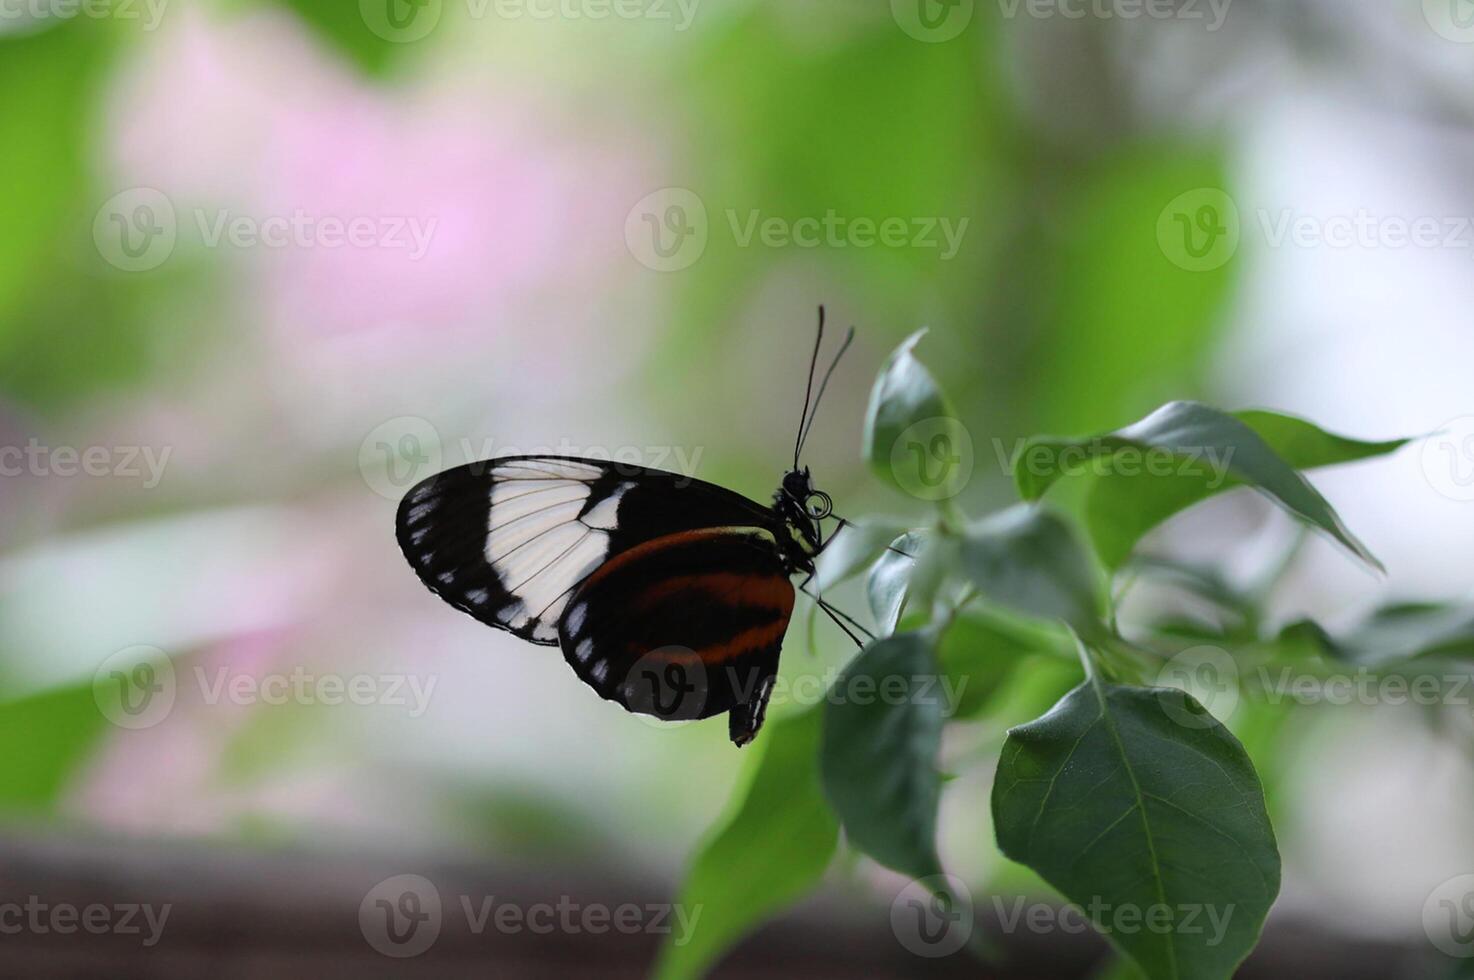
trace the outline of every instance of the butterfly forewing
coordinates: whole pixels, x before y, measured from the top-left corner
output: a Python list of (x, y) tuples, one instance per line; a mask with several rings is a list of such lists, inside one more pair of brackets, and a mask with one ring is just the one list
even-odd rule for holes
[(402, 501), (397, 516), (397, 537), (406, 558), (425, 584), (452, 605), (482, 621), (537, 644), (558, 644), (558, 622), (576, 588), (607, 560), (645, 542), (669, 534), (714, 527), (758, 527), (771, 522), (771, 512), (731, 491), (675, 474), (623, 464), (555, 456), (525, 456), (469, 464), (439, 473), (412, 488)]

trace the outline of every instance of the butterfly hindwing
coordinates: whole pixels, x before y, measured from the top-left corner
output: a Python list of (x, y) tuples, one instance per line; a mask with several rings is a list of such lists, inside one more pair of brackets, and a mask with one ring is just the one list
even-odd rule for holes
[(558, 622), (576, 588), (611, 558), (660, 536), (713, 527), (759, 526), (770, 520), (767, 510), (731, 491), (675, 474), (624, 464), (557, 456), (523, 456), (472, 463), (436, 474), (410, 489), (399, 506), (395, 529), (402, 551), (422, 581), (447, 602), (487, 624), (544, 646), (558, 644)]
[(615, 700), (629, 710), (670, 720), (703, 718), (731, 710), (732, 738), (743, 745), (760, 725), (794, 602), (794, 589), (770, 531), (752, 527), (713, 527), (674, 533), (645, 541), (608, 560), (575, 591), (557, 624), (564, 655), (579, 677), (606, 699)]

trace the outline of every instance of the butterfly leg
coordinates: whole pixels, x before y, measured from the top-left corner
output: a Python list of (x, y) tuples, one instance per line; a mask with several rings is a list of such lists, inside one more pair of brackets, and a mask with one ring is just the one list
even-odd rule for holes
[(816, 603), (857, 646), (863, 647), (865, 642), (860, 640), (850, 628), (852, 626), (870, 640), (874, 640), (876, 636), (852, 617), (830, 604), (819, 595), (808, 590), (807, 586), (812, 579), (814, 573), (810, 573), (798, 587), (803, 593), (813, 599)]
[[(892, 553), (905, 557), (915, 559), (917, 555), (901, 550), (893, 545), (887, 545), (886, 551)], [(839, 525), (840, 530), (846, 527), (854, 527), (853, 522), (837, 515), (832, 515)], [(835, 533), (829, 536), (830, 541), (839, 533), (837, 529)], [(829, 541), (825, 540), (822, 544), (827, 545)], [(820, 551), (823, 550), (821, 546)]]

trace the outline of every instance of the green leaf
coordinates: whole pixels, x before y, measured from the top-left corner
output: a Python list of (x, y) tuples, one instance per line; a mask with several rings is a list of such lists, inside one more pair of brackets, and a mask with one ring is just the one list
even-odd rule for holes
[(1332, 507), (1296, 469), (1366, 458), (1395, 450), (1404, 442), (1361, 443), (1325, 433), (1302, 420), (1266, 412), (1247, 412), (1238, 417), (1194, 402), (1173, 402), (1125, 429), (1073, 440), (1039, 436), (1024, 443), (1014, 461), (1015, 482), (1025, 499), (1039, 499), (1059, 478), (1088, 469), (1096, 472), (1086, 507), (1087, 526), (1096, 550), (1108, 568), (1120, 568), (1141, 536), (1174, 513), (1234, 486), (1248, 485), (1258, 489), (1299, 519), (1331, 535), (1359, 558), (1380, 569), (1380, 563), (1346, 527)]
[(1033, 869), (1081, 909), (1118, 949), (1132, 957), (1151, 980), (1226, 980), (1256, 944), (1262, 924), (1279, 890), (1280, 861), (1261, 786), (1248, 756), (1234, 737), (1182, 691), (1117, 686), (1092, 676), (1041, 719), (1011, 731), (1001, 756), (992, 797), (998, 844), (1005, 855)]
[(87, 683), (52, 689), (0, 705), (0, 743), (12, 748), (0, 757), (0, 809), (9, 812), (44, 813), (53, 810), (72, 777), (108, 731), (108, 725), (95, 700), (91, 681)]
[(1285, 414), (1262, 410), (1248, 410), (1233, 413), (1234, 417), (1255, 431), (1267, 445), (1293, 466), (1300, 469), (1309, 469), (1359, 461), (1395, 452), (1410, 443), (1410, 439), (1362, 441), (1327, 432), (1308, 420)]
[[(901, 465), (912, 437), (921, 444), (938, 435), (955, 440), (952, 430), (957, 424), (947, 400), (931, 374), (914, 355), (914, 349), (926, 332), (925, 328), (913, 334), (894, 350), (877, 378), (871, 392), (864, 429), (862, 452), (874, 471), (885, 480), (910, 493), (919, 488), (910, 478), (909, 470)], [(957, 488), (944, 487), (932, 493), (933, 488), (920, 487), (933, 499), (954, 495)], [(957, 479), (963, 477), (964, 469), (948, 464), (942, 479)]]
[(823, 715), (817, 708), (769, 722), (757, 751), (718, 828), (699, 848), (678, 902), (696, 920), (687, 942), (677, 946), (673, 936), (663, 945), (654, 975), (661, 980), (701, 977), (730, 946), (763, 920), (804, 895), (818, 884), (836, 848), (839, 830), (820, 787), (817, 760)]
[(945, 710), (933, 645), (928, 635), (912, 632), (881, 639), (867, 646), (838, 677), (827, 700), (820, 757), (824, 790), (844, 826), (848, 842), (883, 865), (918, 879), (942, 873), (935, 840), (942, 777), (936, 767)]
[[(1097, 551), (1107, 566), (1115, 569), (1126, 561), (1141, 537), (1168, 518), (1212, 496), (1243, 484), (1242, 480), (1230, 474), (1217, 489), (1195, 476), (1153, 476), (1149, 474), (1127, 475), (1113, 472), (1095, 479), (1087, 500), (1087, 525)], [(1255, 432), (1273, 452), (1292, 467), (1302, 470), (1359, 461), (1394, 452), (1407, 444), (1408, 440), (1363, 442), (1331, 434), (1303, 419), (1266, 411), (1244, 411), (1232, 415)]]
[[(27, 93), (0, 103), (0, 186), (5, 187), (4, 233), (0, 235), (0, 361), (5, 397), (45, 414), (57, 414), (77, 402), (91, 403), (100, 391), (114, 392), (162, 369), (161, 352), (169, 351), (168, 364), (185, 364), (213, 330), (197, 330), (184, 337), (172, 318), (159, 316), (159, 309), (189, 294), (178, 289), (186, 273), (179, 259), (145, 275), (123, 274), (106, 262), (90, 231), (105, 200), (128, 189), (105, 176), (100, 147), (106, 143), (95, 121), (98, 107), (115, 78), (118, 52), (135, 37), (139, 22), (81, 16), (57, 17), (10, 35), (0, 13), (0, 91)], [(88, 330), (59, 330), (58, 324), (88, 323)]]
[(6, 188), (5, 233), (0, 236), (0, 349), (7, 363), (23, 355), (6, 342), (15, 326), (9, 321), (13, 305), (50, 273), (67, 282), (76, 277), (75, 262), (57, 262), (53, 243), (85, 213), (84, 164), (90, 153), (92, 102), (105, 80), (113, 35), (97, 23), (81, 18), (28, 34), (8, 37), (0, 30), (0, 90), (15, 93), (25, 90), (27, 96), (4, 99), (0, 106), (0, 184)]
[(1381, 608), (1352, 630), (1340, 637), (1334, 637), (1314, 621), (1304, 620), (1287, 626), (1280, 634), (1280, 641), (1306, 641), (1330, 659), (1363, 666), (1385, 666), (1412, 660), (1474, 659), (1474, 608), (1461, 605), (1424, 604), (1398, 604)]
[(907, 594), (907, 606), (921, 614), (922, 619), (929, 620), (933, 611), (934, 602), (948, 584), (950, 577), (960, 568), (961, 537), (950, 534), (927, 534), (909, 578)]
[(1145, 980), (1145, 976), (1133, 961), (1126, 957), (1118, 957), (1113, 963), (1091, 978), (1091, 980)]
[(985, 598), (1030, 616), (1064, 621), (1083, 635), (1092, 635), (1100, 631), (1098, 582), (1087, 556), (1069, 525), (1057, 516), (1035, 505), (1018, 505), (973, 524), (966, 530), (961, 551), (962, 570)]
[[(958, 696), (951, 717), (957, 720), (975, 719), (991, 707), (997, 695), (1016, 673), (1027, 670), (1035, 673), (1050, 660), (1061, 662), (1056, 654), (1066, 641), (1061, 631), (1052, 631), (1026, 622), (1007, 622), (1000, 618), (984, 618), (965, 614), (953, 620), (939, 642), (938, 657), (946, 682)], [(1079, 679), (1077, 668), (1065, 689)], [(1069, 667), (1072, 661), (1062, 661)]]
[(853, 577), (877, 559), (904, 529), (895, 523), (885, 523), (864, 519), (842, 528), (820, 554), (816, 562), (814, 589), (821, 595), (831, 588)]
[(889, 549), (881, 554), (869, 573), (866, 585), (867, 597), (877, 625), (877, 632), (881, 637), (893, 633), (907, 603), (910, 580), (916, 561), (929, 536), (924, 532), (909, 532), (893, 540)]

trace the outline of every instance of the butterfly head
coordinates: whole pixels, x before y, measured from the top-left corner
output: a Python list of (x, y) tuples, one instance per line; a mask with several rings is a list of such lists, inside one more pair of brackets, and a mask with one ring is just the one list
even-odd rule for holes
[(815, 488), (808, 467), (788, 471), (783, 478), (781, 495), (807, 514), (811, 519), (820, 520), (829, 517), (832, 512), (832, 500), (829, 495)]
[(808, 467), (787, 471), (774, 499), (778, 510), (809, 546), (811, 551), (817, 551), (821, 543), (817, 522), (831, 516), (833, 505), (830, 496), (814, 487)]

